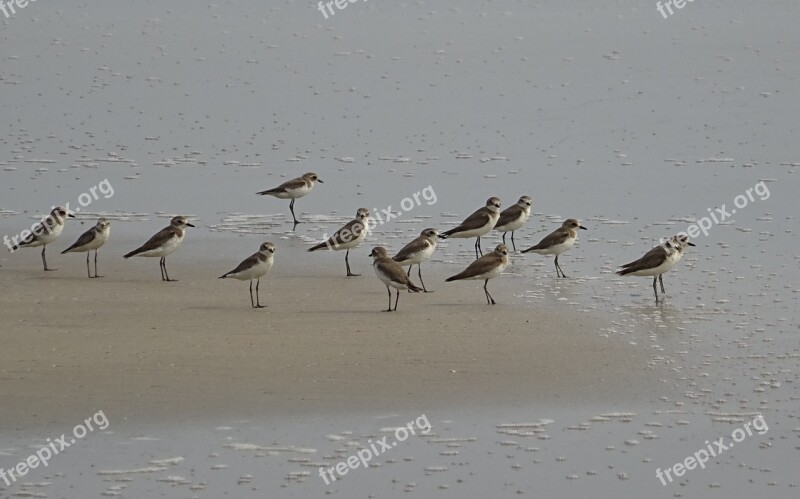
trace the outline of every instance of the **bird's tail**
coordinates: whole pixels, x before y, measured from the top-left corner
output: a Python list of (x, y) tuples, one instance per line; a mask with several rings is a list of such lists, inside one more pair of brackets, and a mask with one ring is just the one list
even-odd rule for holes
[(617, 271), (616, 274), (622, 276), (623, 276), (636, 271), (640, 269), (633, 267), (628, 267)]
[(409, 282), (408, 287), (409, 290), (416, 293), (417, 292), (423, 291), (423, 289), (417, 286), (411, 282)]
[(268, 195), (275, 194), (281, 191), (277, 188), (273, 188), (271, 189), (270, 189), (255, 193), (258, 195)]
[(328, 243), (326, 241), (325, 243), (321, 243), (314, 246), (308, 249), (308, 252), (311, 252), (326, 248), (328, 247)]
[(133, 256), (135, 256), (141, 252), (141, 248), (137, 248), (137, 249), (130, 252), (124, 255), (124, 258), (127, 259)]

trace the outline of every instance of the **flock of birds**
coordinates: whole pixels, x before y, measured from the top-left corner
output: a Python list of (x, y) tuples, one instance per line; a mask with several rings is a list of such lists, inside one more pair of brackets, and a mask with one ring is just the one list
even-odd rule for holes
[[(484, 206), (473, 213), (457, 226), (441, 233), (436, 228), (427, 228), (392, 257), (384, 247), (378, 246), (372, 248), (373, 268), (378, 279), (386, 285), (389, 301), (387, 312), (396, 311), (401, 290), (428, 292), (422, 279), (421, 264), (433, 256), (439, 239), (454, 238), (475, 238), (475, 260), (463, 271), (446, 279), (447, 282), (459, 280), (484, 280), (483, 290), (488, 304), (497, 304), (487, 288), (489, 280), (502, 274), (509, 263), (509, 249), (505, 243), (506, 233), (511, 232), (511, 243), (515, 251), (514, 233), (526, 223), (531, 213), (532, 199), (523, 195), (515, 204), (501, 211), (501, 199), (491, 196)], [(652, 277), (656, 304), (660, 301), (656, 285), (660, 282), (661, 292), (665, 294), (662, 276), (676, 265), (684, 255), (686, 246), (694, 246), (685, 234), (679, 234), (652, 249), (639, 259), (623, 265), (617, 274)], [(138, 248), (124, 255), (126, 259), (132, 257), (158, 257), (162, 281), (171, 281), (166, 268), (166, 257), (179, 247), (184, 238), (186, 227), (194, 227), (185, 216), (174, 216), (167, 227), (159, 231)], [(272, 242), (261, 243), (258, 251), (241, 262), (237, 267), (221, 276), (250, 282), (250, 299), (252, 308), (262, 308), (258, 294), (260, 279), (272, 268), (276, 249)], [(354, 219), (339, 229), (324, 242), (309, 248), (310, 252), (321, 250), (345, 250), (346, 276), (359, 276), (350, 269), (349, 252), (364, 240), (369, 230), (369, 209), (359, 208)], [(24, 247), (42, 247), (41, 257), (45, 271), (55, 270), (47, 267), (45, 248), (62, 234), (66, 218), (75, 217), (64, 208), (57, 207), (35, 227), (31, 233), (10, 247), (11, 251)], [(586, 230), (577, 219), (570, 218), (535, 245), (521, 251), (553, 256), (557, 277), (567, 278), (558, 261), (559, 256), (574, 245), (579, 229)], [(84, 233), (62, 253), (85, 252), (88, 278), (98, 278), (97, 265), (98, 250), (109, 239), (110, 221), (101, 217), (94, 227)], [(299, 223), (294, 213), (295, 200), (308, 194), (317, 182), (323, 183), (315, 173), (307, 173), (277, 187), (256, 193), (291, 200), (289, 206), (295, 226)], [(483, 255), (480, 238), (493, 230), (501, 232), (503, 243), (496, 246), (492, 252)], [(409, 278), (414, 264), (418, 266), (419, 287)], [(90, 252), (94, 250), (94, 276), (90, 268)], [(397, 291), (392, 308), (392, 288)], [(253, 294), (253, 280), (256, 284)]]

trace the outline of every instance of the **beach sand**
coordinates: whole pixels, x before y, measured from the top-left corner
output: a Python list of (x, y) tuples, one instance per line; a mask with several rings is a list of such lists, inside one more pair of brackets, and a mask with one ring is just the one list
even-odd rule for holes
[(596, 331), (608, 321), (600, 313), (571, 310), (567, 304), (551, 307), (528, 307), (511, 291), (527, 284), (517, 276), (503, 276), (490, 282), (490, 289), (500, 305), (486, 306), (480, 282), (443, 283), (444, 277), (458, 265), (426, 265), (424, 277), (433, 294), (401, 294), (398, 313), (382, 313), (388, 302), (385, 288), (374, 276), (364, 249), (351, 253), (351, 264), (365, 275), (346, 279), (340, 253), (316, 258), (330, 264), (302, 265), (308, 258), (288, 264), (292, 251), (302, 251), (305, 247), (279, 246), (274, 270), (261, 282), (261, 300), (268, 308), (251, 310), (246, 282), (216, 279), (237, 262), (193, 255), (189, 246), (202, 247), (202, 241), (192, 240), (168, 260), (169, 274), (180, 282), (160, 282), (155, 259), (122, 260), (112, 244), (100, 256), (101, 279), (86, 279), (82, 255), (51, 256), (59, 271), (43, 273), (36, 251), (23, 251), (3, 260), (0, 284), (8, 292), (1, 302), (0, 399), (15, 401), (0, 411), (0, 426), (16, 430), (72, 424), (101, 409), (116, 423), (199, 422), (205, 419), (290, 416), (294, 414), (401, 410), (543, 403), (567, 406), (646, 397), (649, 390), (644, 358), (624, 342), (601, 337)]

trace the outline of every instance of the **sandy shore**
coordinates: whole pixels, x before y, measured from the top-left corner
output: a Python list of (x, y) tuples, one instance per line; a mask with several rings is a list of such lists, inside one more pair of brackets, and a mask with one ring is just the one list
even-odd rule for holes
[(290, 264), (285, 241), (273, 274), (261, 283), (261, 296), (268, 309), (250, 309), (246, 282), (216, 279), (232, 262), (192, 254), (189, 246), (170, 258), (170, 274), (180, 282), (161, 283), (155, 259), (121, 260), (114, 249), (101, 253), (101, 279), (86, 279), (81, 255), (51, 256), (56, 272), (43, 273), (35, 250), (4, 258), (0, 272), (2, 330), (0, 356), (0, 397), (5, 401), (0, 423), (6, 431), (73, 423), (101, 408), (113, 421), (137, 423), (194, 421), (217, 417), (248, 417), (328, 412), (535, 403), (568, 404), (642, 396), (649, 382), (642, 381), (643, 361), (629, 345), (596, 334), (605, 319), (564, 307), (536, 308), (520, 303), (511, 290), (525, 284), (520, 277), (504, 276), (490, 285), (500, 305), (486, 306), (479, 282), (443, 284), (443, 277), (456, 266), (428, 265), (425, 276), (434, 293), (401, 296), (399, 313), (379, 313), (386, 304), (386, 290), (373, 276), (365, 250), (350, 256), (363, 277), (345, 279), (341, 255), (326, 255), (313, 267), (300, 260)]

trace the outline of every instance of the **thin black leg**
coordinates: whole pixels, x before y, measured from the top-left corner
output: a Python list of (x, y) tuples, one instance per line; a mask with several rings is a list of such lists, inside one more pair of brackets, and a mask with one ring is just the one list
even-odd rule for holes
[(481, 238), (480, 235), (477, 239), (477, 246), (481, 256), (483, 255), (481, 243)]
[(92, 277), (90, 270), (90, 251), (87, 251), (86, 263), (87, 267), (87, 274), (89, 278), (93, 278)]
[(410, 274), (413, 267), (413, 263), (412, 265), (410, 265), (408, 269), (407, 276), (411, 277), (410, 276)]
[(660, 302), (659, 301), (656, 284), (657, 284), (658, 277), (654, 277), (653, 283), (653, 287), (656, 300), (656, 303)]
[(348, 277), (353, 276), (360, 276), (360, 274), (356, 274), (352, 273), (349, 264), (349, 248), (346, 253), (345, 259), (346, 263), (347, 274), (346, 274)]
[(663, 294), (665, 294), (665, 290), (663, 282), (663, 274), (661, 275), (659, 275), (659, 280), (662, 293)]
[(555, 264), (557, 271), (557, 275), (559, 271), (560, 273), (560, 277), (565, 278), (567, 277), (564, 273), (560, 266), (558, 262), (558, 256), (556, 256), (555, 259)]
[[(95, 250), (94, 263), (95, 276), (91, 276), (90, 274), (90, 278), (99, 278), (104, 277), (99, 275), (98, 274), (97, 266), (98, 254), (98, 250)], [(88, 253), (90, 252), (87, 252), (87, 267), (88, 265)]]
[[(257, 279), (256, 292), (256, 308), (264, 308), (266, 307), (260, 304), (259, 290), (260, 282), (260, 278)], [(252, 284), (252, 279), (251, 282)]]
[(253, 279), (250, 280), (249, 289), (251, 302), (251, 306), (252, 308), (256, 308), (253, 297), (252, 280)]
[(386, 310), (382, 310), (385, 312), (390, 312), (392, 311), (391, 304), (392, 300), (391, 299), (391, 291), (388, 285), (387, 286), (387, 290), (389, 302), (389, 308)]
[[(511, 234), (511, 238), (513, 250), (516, 251), (515, 243), (514, 238), (514, 231), (512, 231)], [(505, 244), (505, 241), (504, 242)]]
[(41, 254), (42, 259), (43, 263), (44, 271), (53, 271), (58, 269), (54, 269), (48, 268), (46, 260), (46, 245), (44, 245)]
[(161, 274), (161, 278), (163, 282), (165, 280), (164, 273), (164, 259), (162, 256), (159, 261), (159, 266)]
[(166, 266), (165, 257), (162, 257), (163, 266), (164, 274), (166, 277), (165, 281), (166, 280), (168, 282), (175, 282), (178, 280), (173, 280), (169, 278), (168, 273)]
[(292, 199), (290, 202), (290, 206), (289, 204), (291, 214), (292, 214), (294, 226), (296, 227), (296, 225), (300, 223), (297, 219), (294, 212), (293, 207), (294, 207), (295, 199)]
[(484, 288), (485, 294), (487, 298), (487, 304), (495, 305), (496, 303), (492, 296), (490, 294), (487, 287), (488, 283), (488, 279), (485, 280)]
[[(506, 242), (506, 232), (503, 232), (502, 239), (504, 245)], [(513, 237), (513, 231), (512, 233), (512, 239)]]
[(421, 272), (421, 264), (418, 264), (418, 276), (420, 280), (424, 292), (427, 293), (429, 292), (426, 288), (422, 279)]
[(396, 292), (396, 298), (395, 302), (394, 311), (397, 311), (397, 305), (399, 301), (399, 289), (397, 289)]

